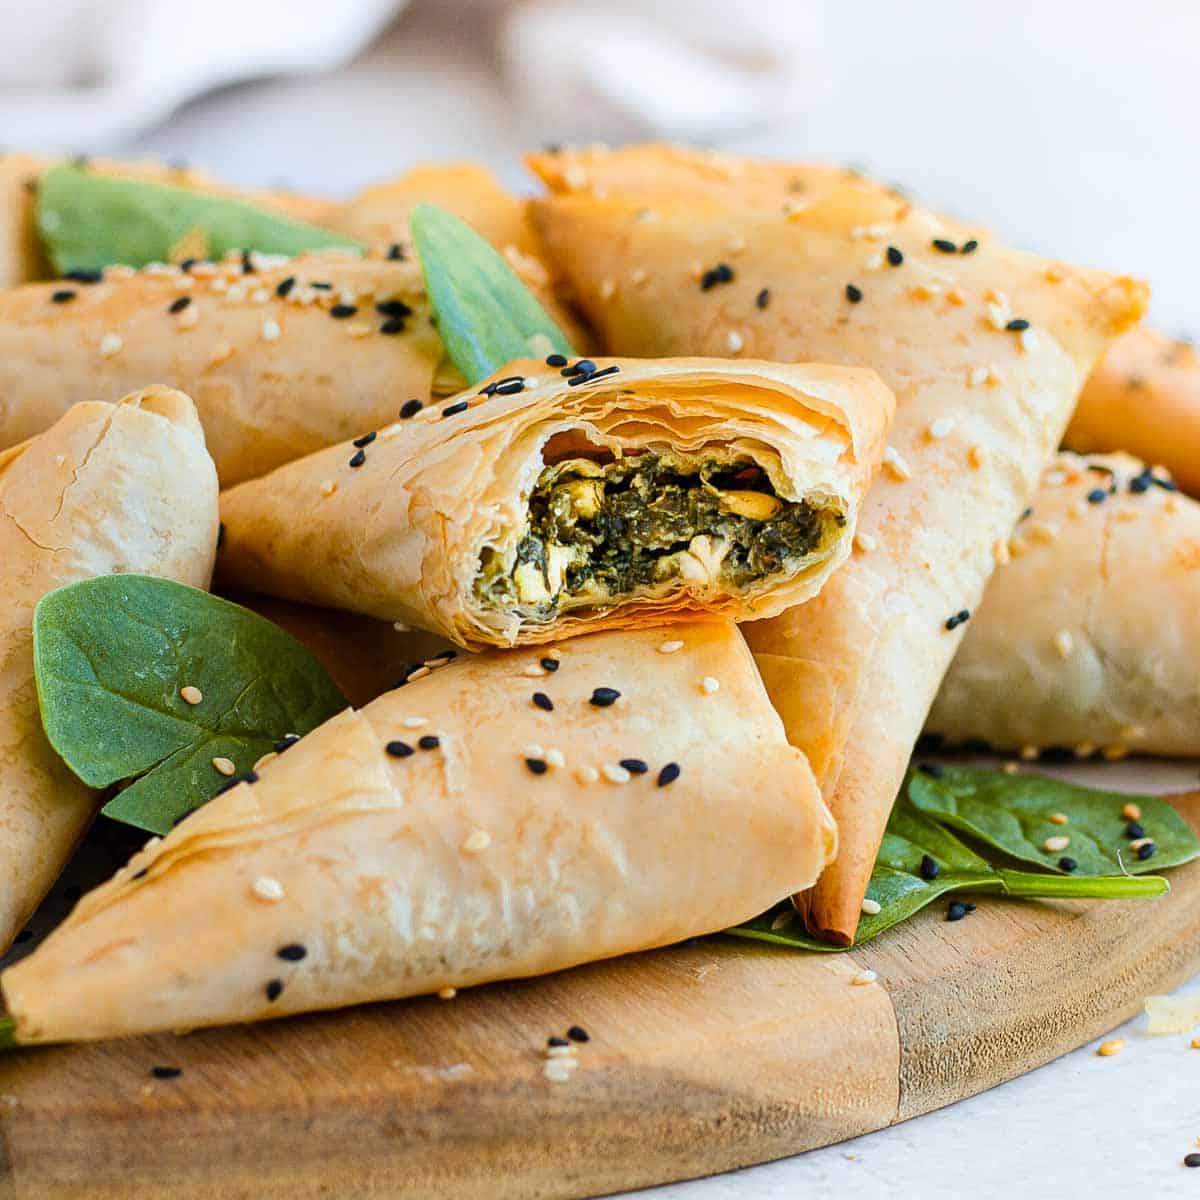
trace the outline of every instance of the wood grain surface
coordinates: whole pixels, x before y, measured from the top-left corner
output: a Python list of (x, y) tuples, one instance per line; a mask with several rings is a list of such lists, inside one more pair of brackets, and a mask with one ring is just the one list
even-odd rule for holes
[[(845, 955), (809, 955), (719, 937), (519, 983), (487, 986), (446, 1001), (423, 999), (226, 1030), (14, 1052), (0, 1060), (0, 1197), (23, 1200), (280, 1199), (384, 1197), (578, 1197), (691, 1177), (780, 1157), (888, 1125), (967, 1096), (1049, 1061), (1131, 1016), (1147, 993), (1168, 989), (1200, 967), (1200, 861), (1172, 873), (1172, 895), (1154, 902), (1038, 903), (986, 899), (968, 921), (947, 923), (940, 905), (869, 946)], [(563, 1084), (543, 1076), (545, 1039), (577, 1023), (592, 1035), (578, 1050), (579, 1069)], [(1199, 793), (1176, 801), (1200, 830)], [(174, 1080), (152, 1079), (155, 1065), (183, 1068)], [(864, 966), (878, 972), (876, 984), (851, 982)]]

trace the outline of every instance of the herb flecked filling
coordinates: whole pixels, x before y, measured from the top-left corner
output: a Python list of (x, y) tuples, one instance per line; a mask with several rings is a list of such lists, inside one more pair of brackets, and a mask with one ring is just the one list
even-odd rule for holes
[(543, 469), (529, 499), (529, 524), (516, 548), (515, 558), (508, 566), (494, 549), (484, 549), (474, 587), (476, 597), (489, 607), (506, 610), (520, 607), (548, 616), (564, 605), (599, 604), (657, 589), (675, 579), (741, 589), (775, 575), (792, 572), (845, 523), (841, 513), (805, 502), (778, 498), (766, 473), (750, 461), (687, 461), (649, 452), (602, 464), (578, 457)]

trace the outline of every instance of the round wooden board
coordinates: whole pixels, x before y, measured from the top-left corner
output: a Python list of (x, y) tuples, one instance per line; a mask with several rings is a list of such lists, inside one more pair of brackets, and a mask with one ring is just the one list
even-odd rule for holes
[[(1147, 903), (1045, 904), (988, 899), (969, 920), (949, 925), (940, 906), (865, 948), (845, 955), (802, 954), (731, 939), (711, 939), (528, 981), (476, 989), (450, 1002), (422, 999), (235, 1029), (14, 1052), (0, 1061), (0, 1197), (106, 1200), (318, 1197), (579, 1197), (697, 1176), (776, 1158), (886, 1126), (975, 1093), (1052, 1060), (1134, 1014), (1145, 995), (1171, 988), (1200, 966), (1200, 861), (1172, 873), (1172, 895)], [(550, 1082), (543, 1074), (545, 1040), (574, 1023), (592, 1034), (568, 1083)], [(1200, 831), (1200, 793), (1176, 800)], [(168, 1082), (150, 1079), (152, 1065), (180, 1066), (184, 1074)], [(851, 982), (863, 967), (878, 972), (876, 984)]]

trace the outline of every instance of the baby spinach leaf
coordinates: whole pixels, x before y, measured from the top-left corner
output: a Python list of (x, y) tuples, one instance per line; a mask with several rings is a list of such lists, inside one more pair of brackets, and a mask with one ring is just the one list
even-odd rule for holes
[[(83, 781), (96, 789), (128, 783), (103, 809), (112, 818), (162, 835), (178, 818), (209, 800), (228, 780), (213, 764), (215, 758), (229, 758), (238, 774), (246, 772), (287, 733), (302, 735), (347, 706), (345, 699), (309, 652), (281, 629), (244, 608), (177, 582), (135, 575), (113, 575), (70, 584), (45, 596), (36, 607), (33, 631), (36, 682), (44, 729), (52, 746)], [(180, 693), (182, 689), (197, 688), (202, 699), (192, 705)]]
[[(1162, 798), (1085, 789), (1056, 779), (1023, 774), (1010, 776), (977, 768), (946, 766), (931, 774), (918, 770), (910, 775), (907, 791), (914, 806), (938, 822), (966, 834), (1012, 858), (1065, 874), (1059, 862), (1065, 855), (1076, 862), (1076, 875), (1137, 874), (1177, 866), (1200, 856), (1200, 841), (1176, 810)], [(1154, 854), (1143, 860), (1129, 843), (1144, 836), (1153, 840)], [(1134, 803), (1142, 814), (1132, 835), (1122, 809)], [(1064, 848), (1046, 849), (1048, 839), (1070, 839)], [(1055, 815), (1068, 818), (1065, 824), (1050, 820)]]
[(438, 329), (450, 358), (469, 384), (474, 385), (514, 359), (573, 353), (565, 335), (495, 249), (460, 219), (433, 204), (416, 204), (411, 219), (412, 232)]
[(362, 252), (364, 247), (348, 237), (262, 209), (241, 200), (161, 183), (93, 173), (66, 163), (47, 170), (39, 182), (36, 209), (36, 225), (51, 263), (59, 275), (74, 270), (92, 270), (119, 263), (134, 267), (175, 260), (180, 247), (187, 247), (186, 257), (220, 258), (227, 252), (248, 250), (290, 256), (331, 247)]
[[(1093, 876), (1031, 873), (994, 867), (911, 801), (913, 779), (923, 777), (914, 772), (893, 808), (866, 894), (881, 906), (879, 913), (861, 915), (853, 946), (858, 947), (902, 922), (941, 897), (954, 892), (998, 892), (1005, 895), (1049, 899), (1125, 899), (1157, 896), (1170, 890), (1166, 880), (1155, 876), (1129, 877), (1121, 874)], [(834, 952), (853, 947), (834, 946), (808, 935), (799, 919), (776, 927), (781, 909), (777, 909), (725, 932), (736, 936), (812, 950)], [(936, 868), (936, 873), (925, 863), (928, 858)], [(1123, 805), (1129, 797), (1119, 797)]]

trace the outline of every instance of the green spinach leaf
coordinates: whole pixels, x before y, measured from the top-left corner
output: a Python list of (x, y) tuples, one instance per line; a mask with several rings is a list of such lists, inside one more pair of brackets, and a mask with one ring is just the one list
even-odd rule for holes
[[(1178, 866), (1200, 856), (1200, 841), (1175, 809), (1159, 797), (1116, 793), (1083, 788), (1052, 778), (1021, 774), (1010, 776), (977, 768), (946, 766), (931, 774), (919, 770), (911, 773), (906, 791), (914, 806), (928, 816), (979, 841), (1012, 858), (1068, 875), (1059, 864), (1065, 855), (1075, 862), (1077, 875), (1136, 874)], [(1132, 802), (1142, 813), (1132, 832), (1122, 810)], [(1129, 844), (1149, 837), (1155, 850), (1145, 859)], [(1051, 820), (1055, 815), (1068, 818), (1064, 825)]]
[(74, 270), (93, 270), (119, 263), (138, 268), (154, 261), (171, 261), (185, 238), (194, 243), (188, 257), (221, 258), (226, 252), (249, 250), (289, 256), (333, 247), (362, 253), (364, 247), (349, 237), (279, 215), (232, 198), (161, 183), (92, 173), (84, 168), (66, 164), (50, 168), (39, 180), (35, 221), (49, 260), (59, 275)]
[(470, 385), (474, 385), (514, 359), (573, 353), (564, 334), (494, 248), (461, 220), (433, 204), (416, 204), (411, 219), (413, 240), (420, 259), (430, 301), (448, 356)]
[[(242, 774), (287, 734), (302, 735), (347, 706), (345, 699), (309, 652), (281, 629), (242, 607), (173, 581), (134, 575), (114, 575), (74, 583), (48, 594), (39, 602), (33, 619), (35, 671), (43, 724), (50, 743), (82, 781), (96, 788), (128, 783), (103, 809), (112, 818), (162, 835), (181, 817), (211, 798), (229, 779), (216, 768), (213, 759), (229, 759)], [(180, 692), (198, 688), (201, 700), (190, 704)]]

